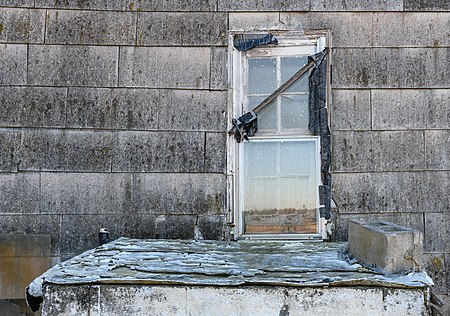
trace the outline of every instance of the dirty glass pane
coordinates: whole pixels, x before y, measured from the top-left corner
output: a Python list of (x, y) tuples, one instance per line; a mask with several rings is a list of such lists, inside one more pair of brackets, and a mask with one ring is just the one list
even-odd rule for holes
[[(282, 85), (285, 82), (304, 66), (308, 63), (308, 56), (294, 56), (292, 57), (281, 57), (281, 81)], [(290, 87), (287, 91), (290, 92), (308, 92), (308, 74), (306, 74)]]
[(271, 94), (275, 90), (277, 86), (276, 71), (276, 58), (252, 58), (248, 60), (248, 94)]
[[(271, 103), (271, 104), (258, 114), (258, 132), (271, 131), (275, 131), (277, 128), (277, 112), (276, 101)], [(257, 97), (248, 97), (249, 109), (253, 110), (255, 106), (256, 106), (268, 96)]]
[(301, 140), (253, 141), (244, 144), (244, 212), (243, 216), (244, 222), (244, 233), (250, 234), (305, 233), (317, 233), (316, 219), (317, 215), (316, 203), (317, 199), (317, 189), (318, 185), (316, 176), (317, 172), (315, 160), (316, 150), (316, 139)]
[(281, 97), (281, 130), (298, 129), (307, 129), (309, 121), (309, 112), (308, 95), (303, 95), (283, 94)]

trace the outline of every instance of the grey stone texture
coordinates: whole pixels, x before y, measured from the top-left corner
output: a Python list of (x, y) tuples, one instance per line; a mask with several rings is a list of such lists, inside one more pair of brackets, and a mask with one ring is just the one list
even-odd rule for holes
[(98, 172), (111, 170), (112, 145), (112, 133), (108, 132), (92, 131), (81, 131), (61, 130), (57, 129), (47, 130), (30, 129), (23, 132), (22, 137), (22, 145), (20, 149), (20, 157), (19, 170), (54, 171), (96, 171)]
[(310, 6), (309, 1), (305, 0), (298, 1), (292, 0), (288, 0), (284, 1), (278, 0), (271, 1), (263, 0), (218, 0), (218, 10), (221, 11), (308, 11)]
[(217, 0), (154, 0), (150, 1), (144, 0), (137, 0), (129, 5), (130, 10), (145, 11), (164, 11), (168, 12), (175, 11), (179, 11), (183, 12), (188, 11), (192, 11), (196, 12), (203, 11), (217, 11)]
[(128, 132), (117, 132), (114, 136), (114, 149), (112, 161), (112, 172), (202, 172), (204, 168), (204, 147), (205, 137), (204, 133), (198, 132)]
[(450, 3), (446, 0), (422, 0), (416, 1), (418, 0), (404, 0), (404, 10), (407, 11), (446, 11), (450, 10)]
[[(261, 30), (282, 30), (286, 29), (286, 21), (282, 20), (283, 13), (275, 12), (229, 12), (228, 16), (229, 24), (228, 29), (234, 31), (248, 31), (250, 32), (256, 29)], [(293, 29), (298, 29), (299, 23), (295, 25), (288, 25)]]
[(210, 172), (216, 172), (225, 173), (226, 169), (226, 143), (227, 137), (226, 133), (206, 133), (205, 154), (205, 171)]
[(9, 7), (7, 6), (18, 7), (33, 7), (34, 3), (34, 0), (0, 0), (0, 6), (4, 6)]
[(333, 72), (333, 83), (335, 88), (398, 88), (407, 87), (411, 88), (415, 87), (428, 88), (449, 88), (450, 82), (448, 75), (450, 70), (448, 61), (450, 57), (450, 48), (380, 48), (366, 49), (350, 48), (348, 49), (335, 49), (333, 52), (333, 59), (334, 63)]
[(427, 169), (437, 169), (450, 170), (450, 130), (425, 130), (426, 153)]
[(211, 90), (227, 90), (228, 78), (228, 52), (226, 48), (215, 47), (211, 49), (211, 64), (210, 87)]
[(423, 131), (384, 131), (380, 132), (370, 131), (359, 132), (349, 131), (335, 131), (332, 136), (333, 151), (332, 162), (332, 170), (336, 172), (350, 171), (355, 172), (380, 171), (399, 171), (422, 170), (425, 168), (425, 137)]
[(403, 0), (353, 0), (349, 1), (345, 0), (318, 0), (316, 1), (311, 1), (311, 11), (399, 11), (403, 10)]
[(0, 85), (21, 85), (26, 84), (27, 78), (27, 46), (20, 44), (0, 44)]
[(206, 240), (224, 240), (225, 236), (226, 225), (225, 216), (216, 216), (206, 215), (204, 216), (199, 216), (197, 224), (198, 230), (202, 238)]
[(209, 89), (210, 67), (210, 48), (202, 47), (120, 47), (119, 75), (119, 87), (175, 88)]
[(29, 49), (28, 82), (31, 85), (58, 86), (97, 86), (108, 87), (117, 85), (117, 66), (118, 47), (96, 46), (43, 45), (30, 45)]
[(365, 221), (350, 220), (348, 226), (348, 250), (352, 256), (367, 266), (377, 268), (390, 273), (402, 273), (414, 271), (420, 271), (423, 267), (422, 257), (423, 253), (423, 234), (419, 231), (409, 228), (384, 221)]
[(227, 35), (227, 15), (224, 13), (214, 13), (166, 12), (162, 13), (152, 12), (141, 12), (139, 17), (137, 29), (138, 39), (137, 43), (141, 46), (153, 46), (157, 45), (168, 46), (175, 46), (226, 45)]
[(135, 174), (134, 184), (135, 188), (134, 195), (134, 201), (135, 211), (148, 214), (155, 214), (159, 215), (164, 214), (201, 214), (222, 215), (225, 203), (225, 176), (222, 174), (196, 174), (182, 173), (180, 174), (158, 173)]
[(66, 103), (67, 88), (23, 87), (0, 87), (0, 126), (5, 127), (65, 127)]
[(21, 138), (20, 135), (20, 131), (12, 129), (0, 129), (0, 172), (13, 172), (18, 170), (18, 166), (19, 158), (18, 152), (20, 147), (20, 142)]
[(49, 10), (47, 14), (46, 43), (51, 44), (86, 44), (109, 45), (131, 45), (135, 44), (136, 38), (136, 22), (137, 14), (129, 12), (93, 11), (59, 10)]
[(102, 10), (125, 10), (129, 9), (127, 6), (128, 0), (73, 0), (35, 0), (35, 7), (40, 8), (47, 8), (70, 9), (79, 9)]
[(423, 255), (425, 267), (425, 269), (429, 276), (433, 279), (434, 283), (432, 290), (434, 294), (447, 294), (448, 289), (450, 286), (446, 277), (446, 269), (447, 271), (445, 256), (444, 254), (429, 253)]
[(433, 252), (450, 253), (450, 245), (448, 241), (450, 234), (450, 212), (442, 213), (430, 212), (425, 214), (425, 250), (429, 252)]
[(411, 212), (426, 213), (431, 212), (448, 213), (450, 210), (450, 198), (447, 192), (450, 190), (449, 171), (425, 171), (423, 172), (395, 172), (359, 173), (333, 174), (333, 198), (337, 205), (339, 212), (344, 213), (372, 213), (381, 212), (406, 213)]
[(156, 217), (155, 224), (155, 238), (160, 239), (194, 239), (195, 228), (198, 218), (196, 215), (161, 215)]
[(14, 8), (3, 8), (0, 12), (0, 42), (5, 43), (44, 43), (45, 18), (45, 10), (20, 9)]
[(6, 214), (17, 215), (26, 214), (24, 215), (37, 214), (41, 212), (40, 203), (40, 173), (0, 173), (0, 206), (1, 204), (0, 212), (2, 215)]
[(333, 89), (332, 94), (333, 98), (330, 111), (331, 117), (331, 127), (332, 131), (347, 130), (358, 131), (371, 130), (371, 90), (345, 90)]

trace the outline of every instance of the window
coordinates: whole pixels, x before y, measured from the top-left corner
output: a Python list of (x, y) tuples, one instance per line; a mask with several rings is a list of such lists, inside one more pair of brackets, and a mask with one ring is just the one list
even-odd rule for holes
[[(241, 142), (229, 141), (229, 162), (228, 166), (230, 187), (229, 202), (230, 217), (235, 225), (235, 232), (238, 236), (248, 238), (316, 238), (321, 239), (323, 235), (320, 212), (319, 188), (322, 184), (321, 175), (321, 137), (310, 132), (310, 93), (308, 72), (272, 100), (257, 116), (257, 132), (246, 141)], [(233, 107), (232, 116), (237, 117), (252, 110), (308, 63), (308, 57), (323, 50), (326, 45), (326, 36), (322, 34), (308, 36), (291, 33), (275, 34), (278, 43), (258, 46), (243, 52), (232, 47), (232, 83)]]

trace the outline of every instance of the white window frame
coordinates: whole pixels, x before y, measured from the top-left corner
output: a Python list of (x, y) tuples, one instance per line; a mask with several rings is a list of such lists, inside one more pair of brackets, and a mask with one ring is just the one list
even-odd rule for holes
[[(245, 113), (244, 102), (246, 89), (243, 81), (247, 56), (254, 57), (260, 55), (271, 55), (275, 56), (282, 55), (288, 55), (293, 52), (298, 54), (300, 48), (305, 47), (304, 55), (312, 53), (307, 47), (316, 46), (315, 52), (321, 51), (326, 47), (331, 47), (329, 30), (322, 31), (304, 32), (270, 32), (281, 40), (278, 46), (270, 45), (258, 47), (247, 52), (241, 52), (233, 47), (233, 39), (235, 35), (243, 32), (230, 33), (229, 40), (229, 82), (229, 98), (230, 102), (228, 114), (228, 128), (231, 129), (231, 120)], [(230, 233), (233, 239), (273, 239), (290, 240), (294, 239), (309, 240), (321, 240), (326, 238), (325, 219), (320, 217), (319, 210), (317, 214), (317, 232), (313, 234), (244, 234), (242, 215), (243, 201), (242, 185), (240, 185), (240, 174), (244, 160), (242, 156), (242, 143), (238, 144), (233, 137), (229, 135), (227, 143), (227, 220), (230, 227)], [(251, 139), (256, 141), (291, 140), (301, 141), (314, 139), (316, 144), (317, 158), (316, 163), (317, 171), (317, 210), (321, 207), (319, 203), (319, 187), (321, 183), (320, 168), (320, 137), (304, 133), (297, 135), (266, 135), (257, 132)], [(258, 32), (250, 32), (254, 34)], [(266, 34), (268, 32), (260, 32)]]

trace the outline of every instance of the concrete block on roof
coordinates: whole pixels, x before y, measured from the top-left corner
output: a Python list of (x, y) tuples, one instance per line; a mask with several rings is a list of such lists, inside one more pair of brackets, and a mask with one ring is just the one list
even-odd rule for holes
[(192, 11), (196, 12), (203, 11), (217, 11), (217, 0), (154, 0), (150, 1), (144, 0), (137, 0), (133, 2), (133, 5), (129, 4), (130, 10), (149, 11), (164, 11), (168, 12), (175, 11)]
[(0, 204), (1, 206), (0, 213), (21, 214), (41, 213), (40, 204), (40, 175), (37, 173), (0, 173)]
[(212, 13), (200, 12), (196, 13), (184, 12), (143, 12), (139, 14), (137, 30), (138, 37), (137, 42), (138, 45), (148, 45), (153, 46), (157, 45), (170, 46), (196, 46), (203, 45), (207, 46), (216, 45), (226, 45), (227, 37), (227, 13)]
[(17, 43), (44, 43), (45, 16), (45, 10), (10, 8), (3, 8), (0, 12), (0, 42)]
[(446, 170), (450, 169), (450, 130), (425, 130), (426, 155), (427, 169), (437, 169)]
[(211, 49), (211, 67), (210, 90), (227, 90), (228, 80), (228, 53), (226, 48), (219, 48), (215, 47)]
[(221, 11), (309, 11), (310, 7), (309, 1), (303, 0), (299, 1), (293, 0), (265, 0), (261, 1), (247, 0), (218, 0), (218, 10)]
[(105, 87), (116, 86), (117, 80), (118, 47), (104, 46), (81, 46), (59, 45), (44, 46), (38, 45), (30, 45), (29, 50), (28, 73), (28, 84), (33, 85), (56, 86), (100, 86)]
[(448, 212), (444, 213), (430, 212), (425, 214), (425, 251), (430, 252), (450, 252), (450, 243), (448, 242), (450, 237), (450, 213)]
[(318, 0), (316, 1), (311, 1), (311, 11), (403, 11), (403, 0), (349, 0)]
[(17, 44), (0, 44), (0, 56), (3, 58), (0, 58), (0, 85), (22, 85), (26, 84), (27, 80), (27, 45)]
[(418, 271), (423, 268), (423, 234), (417, 230), (397, 225), (393, 223), (382, 221), (371, 221), (367, 222), (355, 220), (350, 220), (348, 230), (348, 249), (350, 254), (355, 258), (367, 266), (376, 268), (391, 273), (402, 273), (408, 271)]
[(204, 47), (120, 47), (119, 78), (119, 86), (124, 87), (174, 88), (209, 89), (210, 73), (210, 48)]
[(0, 103), (2, 106), (2, 111), (0, 111), (0, 126), (11, 127), (63, 127), (65, 124), (65, 113), (67, 88), (37, 87), (0, 87)]
[(331, 114), (331, 128), (333, 131), (342, 130), (371, 130), (371, 90), (343, 90), (333, 89), (332, 93)]
[(128, 0), (91, 0), (87, 1), (73, 0), (65, 0), (63, 1), (59, 0), (35, 0), (35, 7), (42, 8), (47, 8), (70, 9), (79, 9), (102, 10), (128, 10)]
[(95, 11), (61, 10), (49, 10), (47, 15), (46, 44), (86, 44), (109, 45), (134, 45), (136, 38), (136, 21), (137, 17), (136, 13), (127, 12)]
[(423, 0), (419, 1), (413, 0), (404, 0), (404, 10), (407, 11), (446, 11), (450, 10), (450, 2), (446, 0)]
[(12, 129), (0, 129), (0, 172), (14, 172), (18, 170), (19, 157), (20, 139), (20, 131)]

